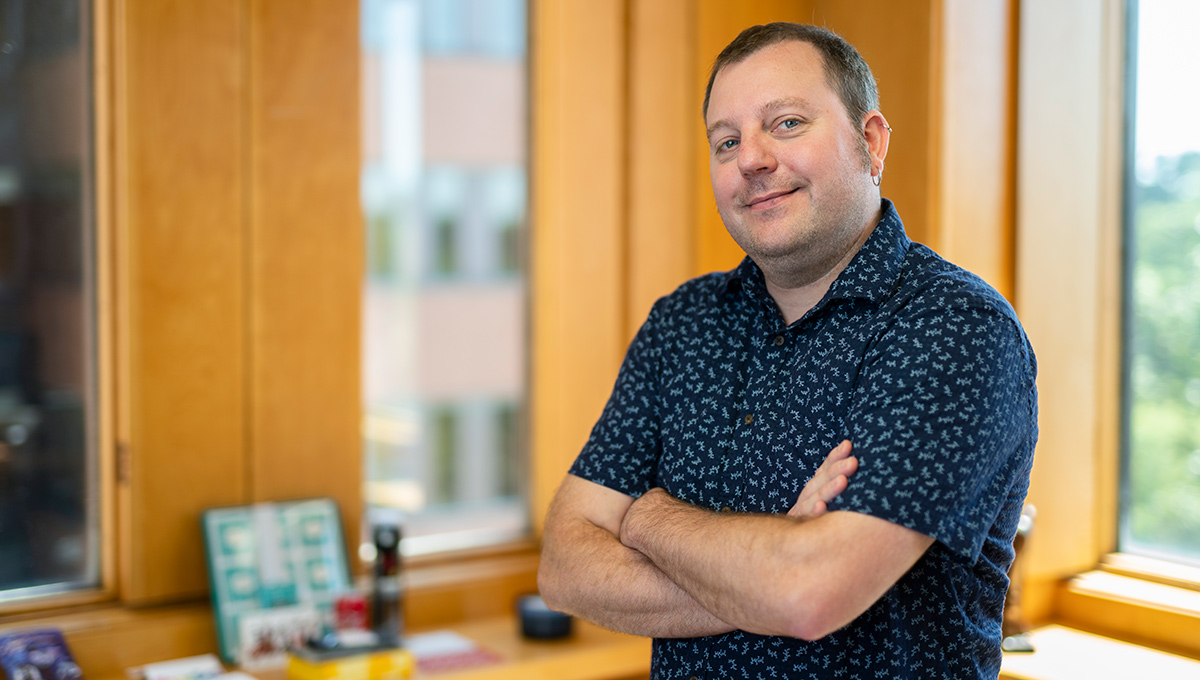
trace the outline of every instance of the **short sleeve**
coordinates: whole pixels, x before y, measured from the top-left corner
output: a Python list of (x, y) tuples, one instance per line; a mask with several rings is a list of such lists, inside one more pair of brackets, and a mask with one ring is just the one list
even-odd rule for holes
[(969, 562), (977, 558), (991, 527), (1006, 502), (1009, 490), (1021, 484), (1030, 464), (1036, 427), (1035, 367), (1031, 349), (1010, 308), (996, 293), (967, 290), (961, 283), (941, 283), (910, 300), (868, 351), (854, 390), (848, 436), (861, 463), (848, 488), (830, 507), (870, 514), (929, 535)]
[(659, 386), (661, 350), (656, 341), (656, 327), (661, 317), (661, 302), (654, 306), (646, 322), (642, 325), (627, 351), (611, 395), (587, 442), (571, 468), (569, 473), (637, 498), (655, 485), (657, 464), (661, 453)]

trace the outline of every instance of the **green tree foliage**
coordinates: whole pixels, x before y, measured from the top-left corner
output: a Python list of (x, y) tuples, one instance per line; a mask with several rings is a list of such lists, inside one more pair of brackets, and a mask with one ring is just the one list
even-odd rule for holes
[(1134, 200), (1134, 222), (1130, 233), (1132, 290), (1129, 334), (1130, 388), (1130, 446), (1127, 513), (1123, 549), (1171, 553), (1186, 561), (1200, 562), (1200, 153), (1188, 153), (1175, 158), (1159, 158), (1153, 180), (1138, 183)]

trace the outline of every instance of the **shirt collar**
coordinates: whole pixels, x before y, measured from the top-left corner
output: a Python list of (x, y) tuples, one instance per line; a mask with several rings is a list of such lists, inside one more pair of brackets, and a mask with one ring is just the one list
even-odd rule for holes
[[(843, 298), (847, 299), (860, 298), (876, 302), (881, 301), (893, 289), (900, 275), (903, 261), (912, 244), (905, 232), (903, 224), (892, 202), (881, 198), (881, 218), (871, 234), (847, 267), (839, 275), (825, 295), (818, 307), (833, 299)], [(743, 289), (754, 298), (767, 295), (763, 274), (757, 265), (747, 256), (736, 268), (725, 273), (717, 294), (722, 297)]]

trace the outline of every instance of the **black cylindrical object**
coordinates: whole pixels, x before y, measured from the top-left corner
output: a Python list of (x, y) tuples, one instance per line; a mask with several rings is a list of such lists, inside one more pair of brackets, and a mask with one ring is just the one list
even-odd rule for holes
[(399, 547), (401, 536), (400, 528), (392, 523), (374, 526), (373, 535), (376, 553), (373, 575), (372, 614), (373, 629), (379, 637), (381, 643), (399, 645), (403, 631), (402, 610), (403, 585)]

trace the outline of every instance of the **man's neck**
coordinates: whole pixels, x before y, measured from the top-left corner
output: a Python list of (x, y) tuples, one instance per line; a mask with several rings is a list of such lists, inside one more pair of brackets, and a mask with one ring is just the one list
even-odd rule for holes
[(880, 220), (876, 219), (862, 231), (860, 236), (846, 252), (842, 258), (817, 279), (800, 285), (790, 286), (775, 282), (787, 280), (782, 277), (774, 276), (764, 267), (763, 271), (767, 290), (776, 303), (785, 321), (785, 325), (790, 325), (802, 317), (822, 299), (832, 284), (853, 259), (874, 230)]

